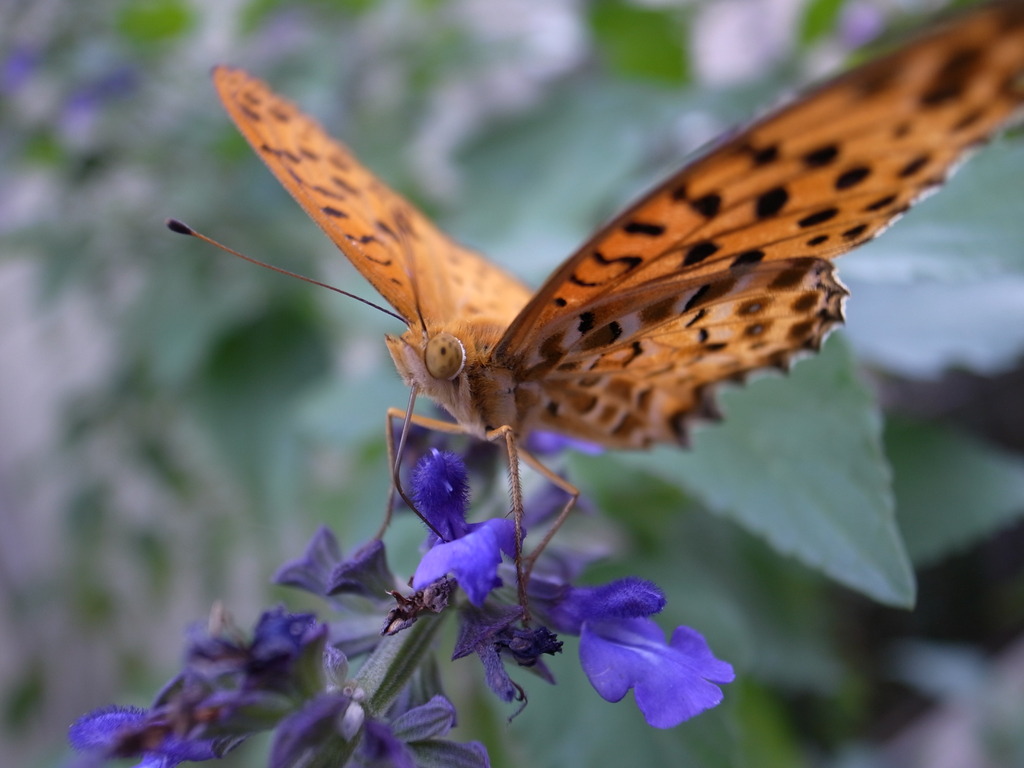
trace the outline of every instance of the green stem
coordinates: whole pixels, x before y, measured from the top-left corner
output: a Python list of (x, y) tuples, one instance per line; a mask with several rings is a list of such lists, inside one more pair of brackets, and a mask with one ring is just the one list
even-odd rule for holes
[(363, 664), (354, 681), (368, 694), (363, 704), (368, 716), (378, 717), (384, 712), (406, 685), (426, 654), (431, 650), (433, 639), (443, 622), (440, 616), (426, 615), (419, 618), (413, 626), (396, 635), (385, 637)]
[[(366, 717), (378, 717), (382, 715), (407, 683), (431, 648), (433, 639), (442, 623), (441, 616), (430, 615), (419, 618), (413, 626), (395, 635), (384, 637), (362, 666), (353, 682), (367, 694), (362, 704)], [(361, 738), (362, 732), (361, 728), (359, 733), (350, 740), (344, 740), (339, 736), (322, 751), (315, 761), (315, 766), (340, 766), (347, 765)]]

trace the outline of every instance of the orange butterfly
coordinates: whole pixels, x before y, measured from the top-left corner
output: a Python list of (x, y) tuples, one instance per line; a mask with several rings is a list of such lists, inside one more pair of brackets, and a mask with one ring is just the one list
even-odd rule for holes
[[(877, 236), (924, 194), (942, 183), (960, 157), (1004, 125), (1024, 100), (1024, 3), (1004, 2), (975, 10), (883, 58), (854, 69), (763, 118), (681, 170), (603, 227), (534, 292), (491, 262), (447, 237), (405, 199), (387, 187), (314, 121), (258, 80), (238, 69), (217, 67), (212, 75), (222, 102), (242, 133), (288, 191), (407, 323), (408, 331), (385, 339), (399, 373), (415, 394), (424, 393), (451, 414), (456, 424), (417, 418), (430, 426), (506, 442), (513, 474), (513, 510), (520, 516), (517, 442), (535, 430), (552, 431), (613, 448), (642, 448), (658, 442), (684, 442), (693, 417), (714, 417), (713, 385), (765, 367), (786, 368), (800, 350), (816, 350), (829, 330), (842, 321), (845, 292), (829, 260)], [(566, 514), (578, 491), (541, 467), (570, 497)]]

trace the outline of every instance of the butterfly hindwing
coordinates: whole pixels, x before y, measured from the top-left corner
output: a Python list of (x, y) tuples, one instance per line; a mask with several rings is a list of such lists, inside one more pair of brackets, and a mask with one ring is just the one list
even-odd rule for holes
[(714, 414), (707, 386), (725, 379), (742, 380), (752, 371), (768, 367), (785, 368), (796, 350), (816, 350), (829, 330), (842, 320), (842, 304), (847, 292), (835, 277), (832, 263), (806, 257), (754, 264), (697, 280), (687, 279), (610, 296), (546, 326), (547, 334), (521, 360), (523, 373), (520, 388), (531, 392), (539, 399), (530, 410), (537, 415), (535, 428), (555, 429), (557, 425), (573, 424), (573, 434), (618, 447), (642, 447), (654, 442), (685, 441), (686, 418)]

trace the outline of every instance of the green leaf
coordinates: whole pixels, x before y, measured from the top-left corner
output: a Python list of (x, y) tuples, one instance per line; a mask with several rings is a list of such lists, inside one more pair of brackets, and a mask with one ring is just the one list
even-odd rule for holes
[(805, 9), (800, 30), (800, 39), (803, 45), (813, 42), (826, 35), (836, 27), (837, 21), (844, 5), (844, 0), (812, 0)]
[(940, 283), (923, 281), (919, 284), (897, 285), (845, 280), (851, 292), (846, 330), (860, 357), (888, 371), (912, 378), (935, 378), (951, 368), (959, 367), (983, 374), (1000, 373), (1013, 367), (1024, 353), (1024, 278), (1004, 275), (979, 281)]
[(885, 604), (911, 606), (915, 597), (913, 575), (895, 523), (889, 468), (882, 450), (880, 417), (868, 391), (858, 378), (847, 345), (834, 335), (817, 359), (797, 364), (788, 378), (765, 376), (743, 391), (725, 390), (720, 393), (725, 422), (697, 432), (691, 452), (661, 449), (649, 454), (626, 454), (622, 460), (654, 474), (701, 499), (705, 505), (766, 539), (774, 548)]
[(118, 30), (125, 37), (137, 43), (152, 43), (174, 38), (189, 30), (193, 23), (192, 13), (188, 5), (180, 0), (143, 0), (145, 1), (127, 3), (120, 11), (117, 21)]
[(1024, 140), (1006, 138), (981, 148), (938, 193), (919, 204), (881, 237), (862, 247), (842, 262), (842, 272), (864, 280), (896, 284), (927, 278), (960, 283), (966, 280), (1006, 276), (1008, 272), (1024, 276), (1024, 222), (1019, 185), (1024, 172)]
[(553, 91), (550, 98), (528, 118), (508, 121), (504, 130), (491, 130), (486, 139), (465, 150), (461, 157), (464, 179), (463, 203), (445, 218), (445, 229), (457, 235), (460, 240), (477, 247), (522, 278), (547, 276), (599, 224), (665, 173), (665, 168), (643, 168), (653, 146), (649, 126), (666, 125), (684, 108), (698, 110), (703, 106), (682, 95), (676, 104), (668, 102), (663, 91), (619, 83), (582, 83)]
[(887, 425), (885, 436), (886, 446), (894, 468), (898, 518), (912, 559), (918, 567), (930, 564), (942, 557), (968, 547), (1024, 516), (1024, 460), (967, 435), (939, 426), (896, 420)]
[(483, 768), (489, 764), (485, 749), (481, 743), (463, 743), (440, 740), (429, 740), (410, 743), (409, 747), (415, 757), (415, 763), (420, 768)]
[(784, 702), (770, 691), (749, 679), (739, 679), (731, 687), (731, 691), (737, 695), (737, 714), (740, 724), (738, 731), (747, 765), (755, 765), (759, 768), (794, 768), (808, 763), (802, 759), (801, 749), (794, 729), (788, 720)]
[(677, 11), (643, 8), (634, 4), (612, 0), (603, 0), (592, 5), (590, 16), (591, 27), (611, 66), (620, 74), (632, 77), (652, 79), (672, 83), (683, 83), (688, 79), (687, 60), (684, 48), (685, 32)]
[(310, 315), (299, 307), (285, 305), (270, 308), (264, 315), (247, 325), (232, 329), (213, 347), (209, 359), (199, 375), (199, 390), (195, 399), (202, 421), (219, 445), (226, 460), (236, 471), (252, 497), (267, 508), (278, 508), (292, 502), (291, 481), (298, 478), (298, 470), (292, 465), (296, 457), (294, 413), (302, 398), (329, 370), (329, 353), (321, 329)]

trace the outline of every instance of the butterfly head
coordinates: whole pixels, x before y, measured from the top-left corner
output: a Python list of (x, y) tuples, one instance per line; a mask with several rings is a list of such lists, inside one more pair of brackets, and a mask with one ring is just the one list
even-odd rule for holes
[(415, 387), (444, 408), (458, 420), (468, 395), (466, 370), (467, 354), (465, 346), (458, 336), (449, 332), (426, 333), (420, 329), (412, 329), (401, 336), (387, 335), (385, 340), (398, 372), (407, 385)]
[(462, 320), (456, 320), (445, 327), (432, 329), (412, 328), (401, 336), (389, 335), (384, 338), (400, 375), (407, 385), (412, 386), (442, 407), (469, 433), (482, 436), (493, 426), (514, 422), (512, 404), (494, 396), (494, 392), (510, 393), (513, 389), (507, 370), (490, 360), (490, 353), (501, 334), (501, 326)]
[(423, 357), (424, 365), (428, 373), (435, 379), (451, 381), (464, 369), (466, 360), (466, 352), (465, 347), (460, 339), (452, 334), (446, 332), (442, 332), (435, 335), (428, 340), (425, 347)]

